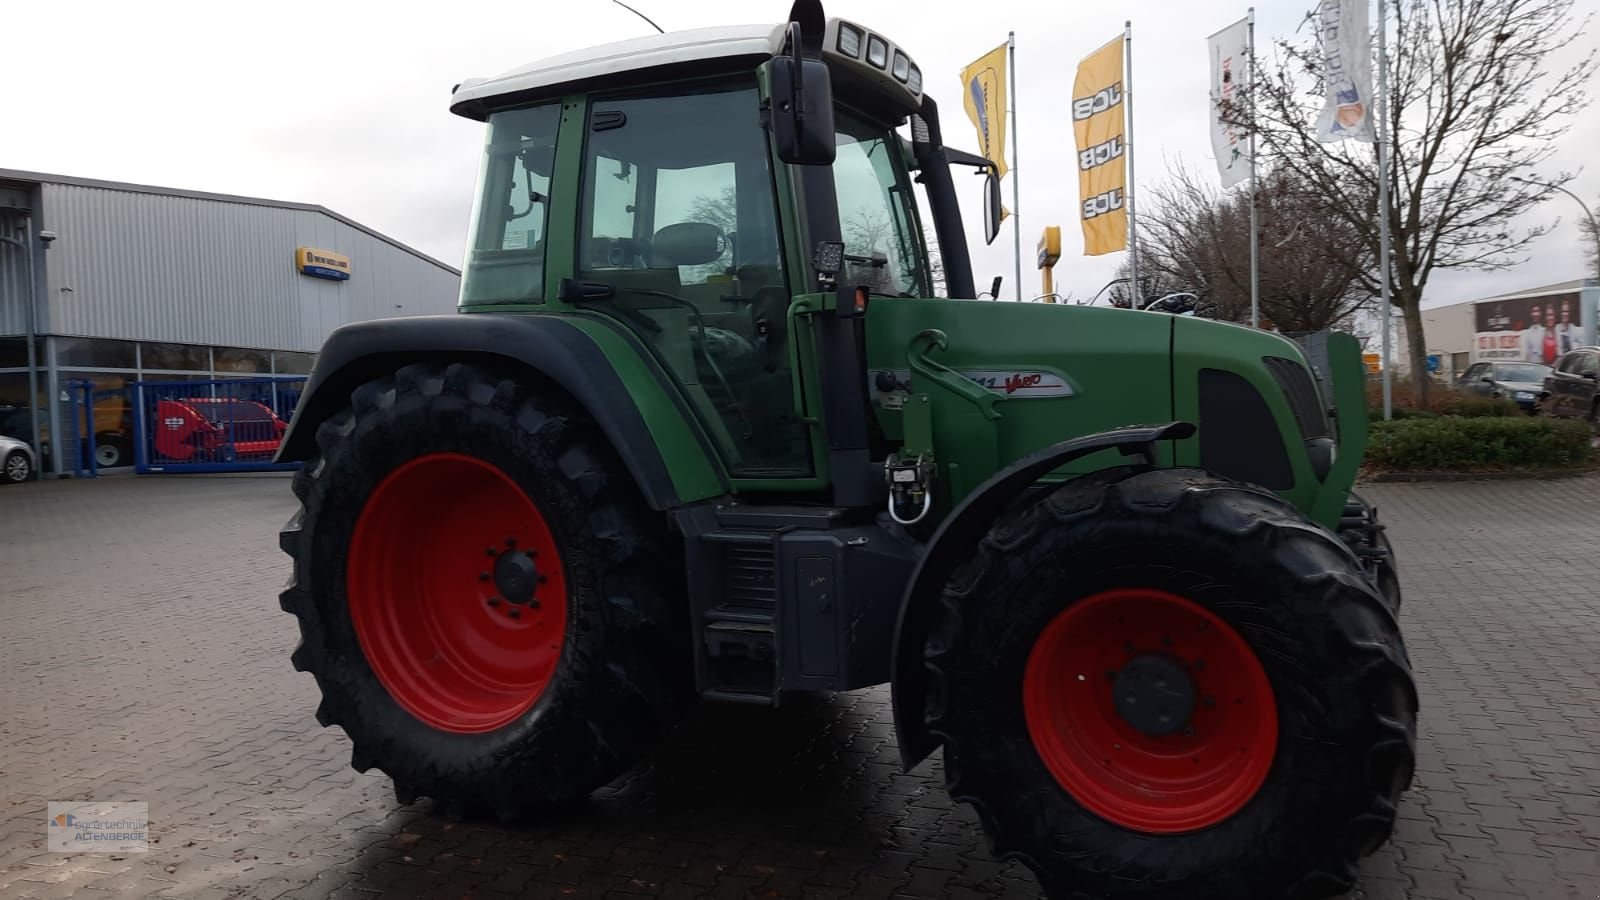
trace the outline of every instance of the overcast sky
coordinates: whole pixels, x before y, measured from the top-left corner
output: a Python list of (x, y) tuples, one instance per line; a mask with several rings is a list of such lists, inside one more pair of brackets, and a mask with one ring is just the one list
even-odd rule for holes
[[(478, 158), (482, 126), (447, 113), (450, 87), (465, 77), (491, 75), (555, 53), (650, 32), (646, 24), (607, 0), (567, 0), (563, 3), (456, 0), (417, 16), (390, 2), (338, 0), (312, 5), (77, 0), (67, 3), (7, 3), (7, 87), (0, 127), (0, 167), (319, 203), (455, 265), (461, 262)], [(1133, 132), (1137, 185), (1153, 184), (1173, 162), (1214, 174), (1209, 147), (1206, 36), (1244, 15), (1246, 5), (1230, 0), (1145, 0), (1092, 4), (991, 0), (975, 3), (833, 0), (824, 9), (880, 30), (912, 53), (943, 110), (948, 143), (975, 151), (977, 142), (961, 110), (959, 69), (1016, 31), (1024, 282), (1037, 292), (1032, 250), (1044, 225), (1063, 225), (1064, 257), (1056, 272), (1059, 291), (1091, 295), (1112, 276), (1123, 254), (1082, 257), (1068, 97), (1078, 59), (1120, 33), (1125, 18), (1134, 25)], [(1428, 305), (1478, 297), (1582, 275), (1577, 205), (1558, 195), (1537, 216), (1562, 226), (1537, 244), (1527, 264), (1509, 273), (1438, 275), (1429, 289)], [(630, 0), (668, 30), (751, 21), (781, 21), (788, 12), (787, 0)], [(1002, 273), (1012, 295), (1010, 228), (992, 248), (982, 246), (978, 182), (958, 175), (979, 285)], [(1549, 170), (1582, 168), (1600, 148), (1600, 106), (1595, 106), (1567, 134)], [(1265, 0), (1257, 9), (1259, 43), (1295, 32), (1312, 0)], [(1586, 198), (1600, 200), (1600, 164), (1591, 164), (1574, 187)], [(1580, 17), (1600, 9), (1600, 0), (1579, 0)]]

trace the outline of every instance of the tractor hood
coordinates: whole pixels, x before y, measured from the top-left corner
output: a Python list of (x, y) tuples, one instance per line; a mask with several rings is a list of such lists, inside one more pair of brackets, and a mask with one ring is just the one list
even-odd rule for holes
[[(973, 301), (886, 299), (873, 302), (867, 311), (868, 388), (883, 435), (915, 454), (923, 444), (939, 448), (943, 499), (954, 502), (1006, 463), (1066, 439), (1126, 426), (1188, 421), (1199, 425), (1197, 436), (1163, 446), (1161, 464), (1200, 466), (1227, 476), (1266, 486), (1305, 506), (1351, 475), (1337, 460), (1340, 438), (1328, 413), (1330, 404), (1298, 345), (1276, 334), (1213, 320), (1101, 307)], [(1080, 474), (1124, 462), (1112, 451), (1074, 461), (1062, 474)], [(1358, 454), (1364, 431), (1354, 442)]]
[[(867, 314), (868, 382), (874, 409), (888, 438), (916, 437), (920, 413), (915, 396), (926, 395), (934, 445), (948, 458), (955, 449), (957, 468), (944, 485), (959, 497), (1003, 464), (1067, 438), (1133, 424), (1162, 424), (1173, 420), (1171, 348), (1173, 316), (1096, 307), (952, 300), (884, 299), (870, 305)], [(992, 420), (961, 392), (960, 381), (978, 384), (994, 398)], [(943, 336), (944, 349), (917, 350), (920, 335), (930, 330)], [(1104, 460), (1089, 456), (1076, 464), (1084, 472), (1104, 467)]]

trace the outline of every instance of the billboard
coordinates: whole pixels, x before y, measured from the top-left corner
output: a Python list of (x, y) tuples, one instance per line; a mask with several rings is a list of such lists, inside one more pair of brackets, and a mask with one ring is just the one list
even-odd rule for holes
[(1492, 360), (1537, 362), (1552, 365), (1566, 352), (1583, 344), (1579, 293), (1571, 293), (1478, 302), (1474, 304), (1474, 340), (1473, 361)]

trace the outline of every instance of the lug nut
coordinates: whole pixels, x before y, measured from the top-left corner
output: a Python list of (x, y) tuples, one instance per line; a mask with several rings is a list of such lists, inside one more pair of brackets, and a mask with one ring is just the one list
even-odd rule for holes
[(481, 582), (485, 582), (489, 581), (491, 577), (490, 573), (486, 571), (479, 572), (478, 578)]
[(488, 605), (492, 607), (496, 607), (500, 605), (501, 601), (500, 597), (490, 597), (487, 601)]
[(497, 551), (494, 547), (490, 547), (485, 550), (487, 556), (493, 557), (497, 555)]
[(506, 547), (515, 547), (517, 543), (515, 537), (507, 537), (504, 542)]
[(509, 609), (509, 616), (514, 619), (520, 619), (521, 615), (521, 610), (517, 607), (514, 606)]

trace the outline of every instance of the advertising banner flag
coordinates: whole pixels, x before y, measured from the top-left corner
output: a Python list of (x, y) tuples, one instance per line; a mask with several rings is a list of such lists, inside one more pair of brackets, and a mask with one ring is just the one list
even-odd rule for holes
[(1128, 249), (1127, 172), (1124, 91), (1124, 37), (1120, 36), (1082, 60), (1077, 71), (1072, 98), (1072, 114), (1078, 157), (1084, 254), (1092, 256)]
[(1008, 46), (1003, 44), (972, 63), (962, 71), (964, 107), (976, 130), (981, 154), (996, 165), (998, 176), (1003, 177), (1009, 172), (1006, 160), (1007, 62)]
[(1209, 37), (1211, 118), (1211, 139), (1214, 153), (1224, 189), (1230, 188), (1248, 179), (1250, 170), (1248, 129), (1241, 122), (1243, 111), (1239, 104), (1241, 88), (1247, 87), (1251, 77), (1249, 21), (1247, 17)]
[(1316, 123), (1317, 140), (1324, 143), (1353, 139), (1368, 143), (1374, 143), (1371, 44), (1367, 0), (1319, 0), (1316, 14), (1322, 54), (1326, 101)]

